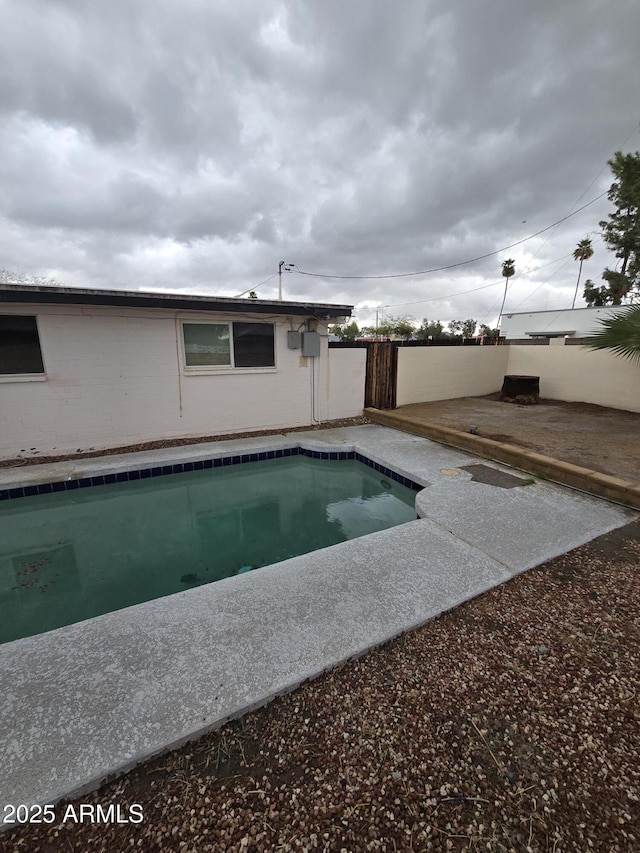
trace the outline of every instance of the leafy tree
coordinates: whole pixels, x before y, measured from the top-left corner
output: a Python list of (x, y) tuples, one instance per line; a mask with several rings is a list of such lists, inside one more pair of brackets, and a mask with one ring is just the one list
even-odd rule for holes
[(622, 300), (629, 292), (628, 277), (618, 271), (606, 269), (603, 273), (602, 277), (608, 284), (608, 294), (610, 304), (617, 305), (622, 304)]
[(370, 326), (363, 329), (364, 334), (386, 337), (395, 337), (406, 340), (412, 337), (416, 330), (415, 323), (412, 318), (406, 317), (394, 317), (390, 316), (380, 321), (377, 326)]
[(403, 340), (408, 340), (412, 338), (416, 331), (416, 326), (411, 318), (401, 317), (392, 321), (392, 334), (393, 334)]
[(607, 286), (596, 286), (592, 280), (586, 280), (583, 296), (589, 307), (600, 307), (608, 305), (620, 305), (627, 292), (627, 279), (620, 272), (609, 270), (605, 270), (602, 277), (608, 282)]
[(365, 326), (361, 328), (361, 335), (368, 337), (381, 337), (385, 338), (390, 336), (388, 325), (383, 322), (378, 325)]
[(0, 269), (0, 283), (36, 285), (43, 286), (56, 286), (60, 287), (65, 286), (62, 282), (52, 278), (48, 278), (44, 276), (35, 276), (4, 269)]
[(498, 320), (498, 326), (500, 323), (506, 298), (509, 278), (515, 274), (515, 261), (512, 259), (507, 259), (502, 264), (502, 276), (505, 277), (505, 289)]
[(578, 242), (577, 248), (574, 250), (573, 255), (574, 259), (580, 262), (575, 291), (571, 308), (574, 308), (581, 276), (583, 262), (593, 256), (593, 250), (590, 238), (584, 238)]
[(474, 337), (477, 323), (474, 318), (470, 318), (464, 321), (458, 320), (450, 321), (448, 325), (448, 332), (451, 337), (456, 337), (469, 338)]
[(390, 337), (391, 333), (391, 327), (388, 321), (383, 320), (377, 325), (366, 326), (362, 328), (361, 333), (366, 336), (385, 337)]
[(360, 335), (360, 331), (356, 322), (354, 321), (348, 324), (334, 325), (329, 328), (329, 332), (337, 336), (343, 341), (353, 341)]
[(426, 340), (430, 338), (437, 339), (445, 336), (443, 324), (439, 321), (430, 321), (426, 318), (424, 318), (421, 325), (417, 329), (415, 333), (416, 338), (420, 340)]
[(609, 190), (608, 197), (615, 206), (615, 211), (609, 215), (608, 219), (600, 222), (603, 238), (609, 247), (622, 262), (619, 272), (606, 268), (602, 276), (607, 282), (613, 297), (612, 304), (620, 304), (620, 300), (634, 289), (640, 289), (640, 152), (624, 155), (619, 150), (609, 162), (615, 179)]
[(608, 287), (604, 286), (598, 287), (592, 280), (588, 279), (585, 283), (585, 286), (583, 292), (583, 297), (589, 307), (601, 307), (610, 304), (611, 296)]
[(485, 324), (480, 324), (480, 335), (487, 338), (498, 338), (501, 331), (497, 328), (492, 328)]
[(462, 322), (462, 336), (465, 338), (470, 338), (475, 336), (476, 330), (477, 322), (474, 318), (469, 318)]
[(587, 346), (595, 350), (609, 349), (619, 356), (630, 359), (640, 364), (640, 304), (630, 306), (624, 311), (614, 316), (605, 318), (600, 320), (601, 330), (586, 342)]

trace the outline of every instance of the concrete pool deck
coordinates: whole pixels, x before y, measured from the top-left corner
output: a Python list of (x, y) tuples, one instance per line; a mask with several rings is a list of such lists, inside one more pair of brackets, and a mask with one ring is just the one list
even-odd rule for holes
[[(47, 803), (97, 787), (104, 778), (123, 771), (165, 748), (173, 747), (250, 710), (330, 668), (423, 623), (519, 573), (637, 518), (637, 513), (546, 482), (501, 483), (502, 466), (397, 430), (372, 425), (247, 439), (0, 470), (0, 488), (96, 475), (150, 466), (298, 446), (313, 450), (353, 449), (426, 487), (415, 496), (418, 520), (267, 567), (46, 633), (0, 646), (0, 799), (5, 803)], [(481, 473), (494, 485), (477, 480)]]

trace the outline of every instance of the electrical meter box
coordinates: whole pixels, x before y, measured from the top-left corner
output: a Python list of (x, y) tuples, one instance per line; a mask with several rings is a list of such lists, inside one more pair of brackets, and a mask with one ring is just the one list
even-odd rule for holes
[(300, 349), (302, 341), (301, 340), (301, 331), (288, 331), (287, 336), (287, 347), (290, 349)]
[(320, 335), (316, 332), (302, 332), (302, 356), (311, 357), (320, 357)]

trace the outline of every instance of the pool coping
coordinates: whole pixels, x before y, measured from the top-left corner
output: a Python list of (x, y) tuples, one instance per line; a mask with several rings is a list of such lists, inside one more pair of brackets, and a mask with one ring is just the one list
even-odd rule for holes
[[(424, 487), (415, 497), (421, 519), (285, 561), (256, 572), (239, 575), (39, 635), (0, 645), (0, 673), (8, 687), (0, 696), (0, 753), (6, 772), (0, 784), (2, 802), (48, 803), (94, 789), (103, 781), (168, 748), (174, 748), (253, 709), (325, 671), (427, 621), (536, 564), (628, 522), (631, 512), (547, 483), (502, 492), (474, 482), (461, 468), (475, 457), (383, 426), (366, 426), (248, 439), (127, 454), (0, 471), (0, 483), (42, 484), (56, 478), (115, 475), (151, 453), (178, 466), (208, 457), (225, 458), (238, 446), (251, 453), (267, 453), (298, 445), (313, 453), (358, 453), (380, 467)], [(544, 543), (533, 528), (529, 550), (519, 551), (509, 540), (503, 524), (536, 521), (540, 527), (560, 521)], [(468, 519), (487, 510), (489, 494), (495, 513), (481, 519), (481, 529), (467, 531)], [(514, 518), (505, 520), (505, 506)]]
[(425, 487), (410, 478), (406, 477), (358, 452), (354, 449), (347, 451), (322, 451), (310, 449), (300, 443), (278, 449), (245, 454), (224, 453), (216, 456), (210, 455), (188, 461), (142, 468), (128, 468), (107, 473), (60, 477), (42, 482), (28, 482), (24, 484), (0, 489), (0, 502), (54, 493), (69, 492), (100, 486), (151, 479), (202, 470), (214, 470), (221, 467), (229, 467), (261, 461), (265, 461), (300, 456), (319, 460), (336, 461), (356, 460), (412, 490), (417, 491)]

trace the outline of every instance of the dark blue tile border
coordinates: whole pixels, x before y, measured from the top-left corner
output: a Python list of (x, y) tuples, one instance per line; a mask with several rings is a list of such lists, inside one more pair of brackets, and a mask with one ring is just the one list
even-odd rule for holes
[(314, 459), (338, 461), (355, 459), (387, 477), (414, 491), (420, 491), (423, 486), (377, 463), (358, 452), (350, 451), (320, 451), (297, 447), (267, 451), (199, 461), (160, 466), (97, 476), (0, 490), (0, 501), (8, 500), (54, 492), (69, 491), (110, 484), (151, 478), (199, 470), (206, 470), (225, 466), (290, 457), (298, 455)]

